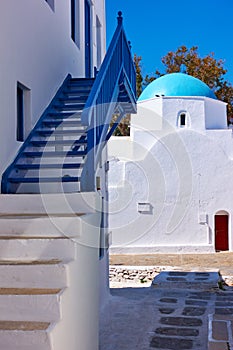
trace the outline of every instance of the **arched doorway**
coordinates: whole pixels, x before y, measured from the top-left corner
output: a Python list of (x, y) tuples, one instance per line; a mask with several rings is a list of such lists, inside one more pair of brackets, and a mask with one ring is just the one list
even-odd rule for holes
[(218, 251), (225, 251), (229, 250), (229, 239), (228, 228), (229, 216), (227, 212), (225, 211), (220, 211), (216, 213), (215, 218), (215, 250)]

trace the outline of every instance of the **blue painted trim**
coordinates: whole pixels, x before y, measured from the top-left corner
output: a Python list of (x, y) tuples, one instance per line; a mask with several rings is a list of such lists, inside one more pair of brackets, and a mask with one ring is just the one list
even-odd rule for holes
[(84, 110), (81, 116), (82, 124), (88, 127), (87, 147), (88, 153), (83, 173), (81, 179), (81, 191), (95, 191), (95, 173), (100, 157), (102, 150), (111, 134), (108, 130), (112, 116), (116, 109), (120, 106), (122, 118), (125, 113), (136, 113), (136, 73), (134, 64), (131, 53), (131, 48), (124, 31), (123, 26), (122, 12), (118, 12), (118, 24), (104, 59), (85, 105)]

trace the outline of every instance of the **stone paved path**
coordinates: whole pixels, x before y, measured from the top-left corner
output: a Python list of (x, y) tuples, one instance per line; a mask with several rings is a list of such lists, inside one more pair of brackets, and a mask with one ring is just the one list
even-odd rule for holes
[[(157, 280), (153, 287), (141, 288), (115, 288), (110, 291), (112, 295), (109, 302), (108, 313), (103, 313), (101, 321), (100, 342), (100, 350), (151, 350), (155, 349), (178, 350), (182, 349), (207, 350), (233, 350), (232, 334), (233, 328), (233, 290), (223, 291), (217, 288), (217, 282), (213, 275), (209, 274), (209, 283), (204, 286), (200, 284), (201, 281), (194, 286), (191, 282), (199, 278), (207, 278), (208, 273), (206, 272), (189, 275), (182, 272), (178, 275), (176, 270), (175, 274), (167, 272), (162, 276), (158, 275)], [(183, 278), (179, 285), (178, 278)], [(188, 283), (185, 285), (184, 277)], [(199, 283), (201, 288), (197, 288)], [(174, 289), (174, 281), (176, 284)]]

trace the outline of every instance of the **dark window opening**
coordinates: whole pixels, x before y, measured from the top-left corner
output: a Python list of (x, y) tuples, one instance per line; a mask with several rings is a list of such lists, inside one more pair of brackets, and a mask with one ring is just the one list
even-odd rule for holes
[(97, 68), (98, 70), (101, 64), (102, 54), (102, 48), (101, 31), (101, 24), (99, 19), (97, 15), (96, 18), (96, 38), (97, 54)]
[(91, 69), (92, 71), (91, 64), (91, 9), (90, 4), (88, 0), (85, 0), (85, 76), (87, 77), (91, 77), (92, 74)]
[(186, 114), (184, 113), (183, 112), (180, 116), (180, 126), (185, 126), (186, 124)]
[(105, 253), (105, 248), (106, 250), (105, 243), (105, 231), (106, 233), (105, 224), (105, 218), (106, 220), (104, 209), (104, 197), (102, 197), (102, 207), (101, 218), (100, 229), (99, 246), (99, 259), (102, 259), (104, 257)]
[(22, 87), (18, 82), (17, 89), (17, 141), (24, 141), (24, 91)]
[(74, 42), (76, 41), (76, 11), (75, 0), (71, 0), (71, 37)]

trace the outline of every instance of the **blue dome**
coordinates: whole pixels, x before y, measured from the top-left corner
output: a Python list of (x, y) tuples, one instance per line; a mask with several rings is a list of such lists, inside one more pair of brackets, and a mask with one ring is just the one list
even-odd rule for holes
[(216, 99), (216, 97), (212, 90), (204, 83), (200, 80), (189, 75), (182, 73), (172, 73), (163, 76), (151, 82), (145, 89), (140, 96), (138, 101), (141, 101), (156, 97), (157, 96), (202, 96), (211, 98)]

